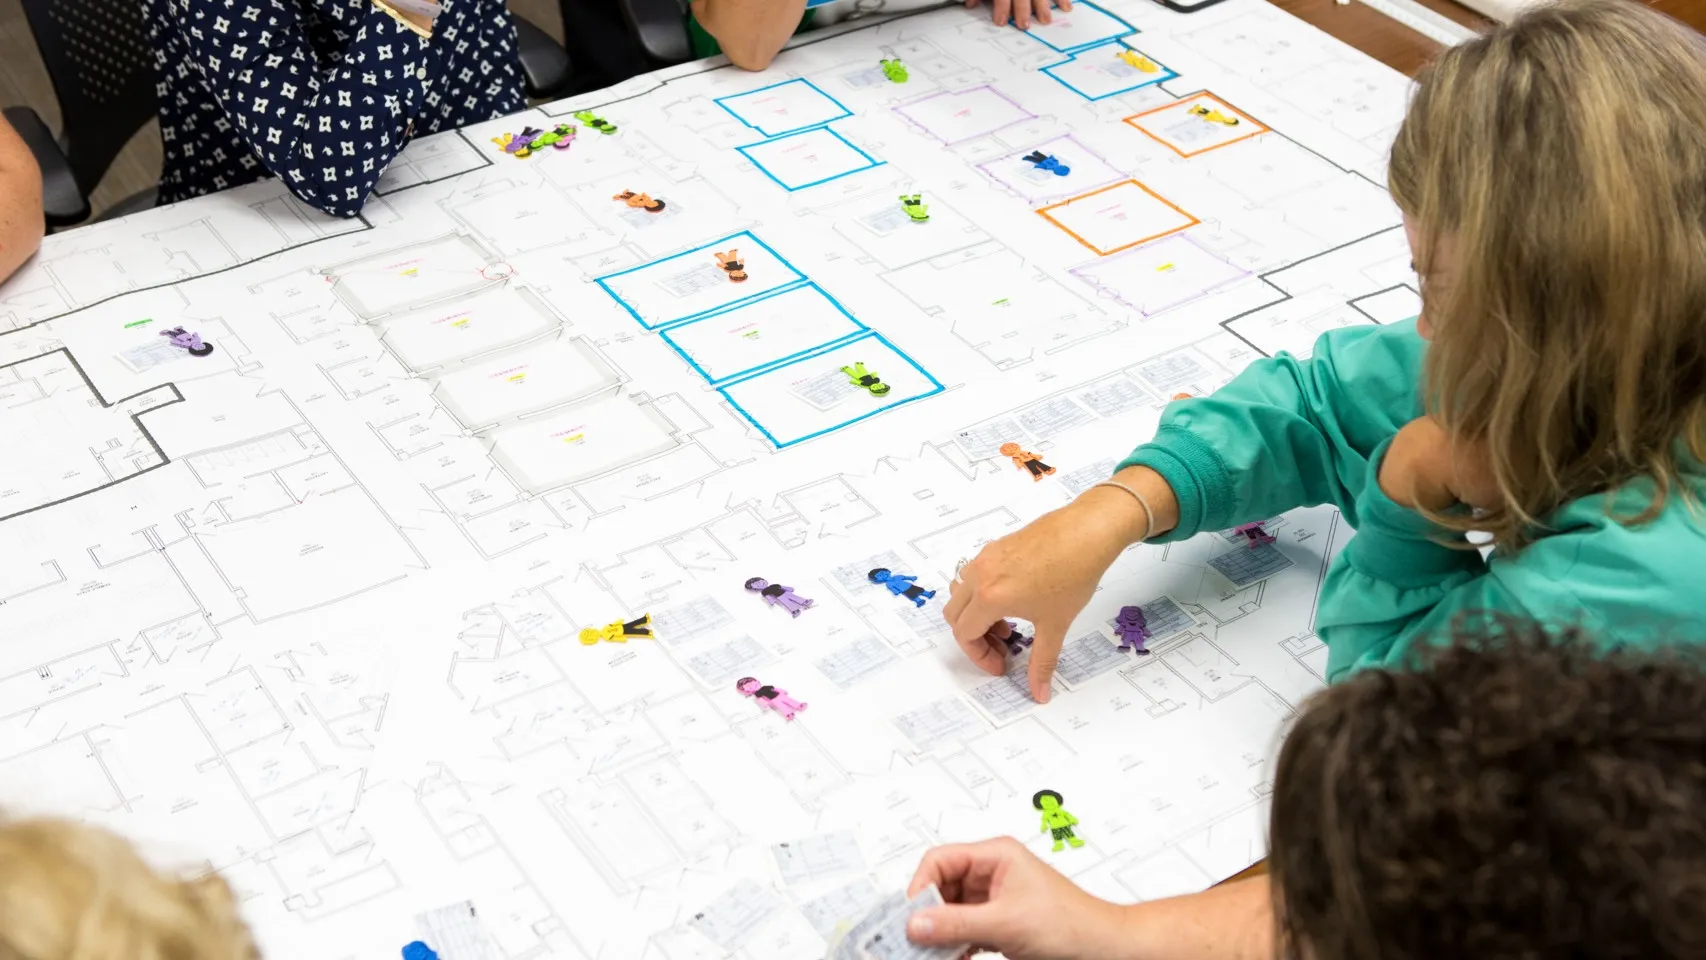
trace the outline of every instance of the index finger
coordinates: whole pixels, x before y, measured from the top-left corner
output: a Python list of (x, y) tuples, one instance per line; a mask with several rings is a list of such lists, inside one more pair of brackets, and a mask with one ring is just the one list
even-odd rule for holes
[(1048, 703), (1052, 695), (1051, 679), (1057, 666), (1064, 637), (1064, 628), (1057, 629), (1037, 623), (1028, 666), (1028, 678), (1032, 699), (1039, 704)]
[(1022, 30), (1028, 30), (1030, 23), (1030, 6), (1031, 0), (1015, 0), (1012, 4), (1014, 20), (1017, 27)]

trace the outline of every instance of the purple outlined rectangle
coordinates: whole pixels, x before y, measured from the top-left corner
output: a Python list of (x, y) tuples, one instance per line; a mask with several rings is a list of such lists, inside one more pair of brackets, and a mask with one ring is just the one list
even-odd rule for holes
[(1110, 297), (1147, 318), (1197, 299), (1249, 276), (1250, 272), (1237, 266), (1186, 235), (1172, 235), (1068, 271), (1097, 290), (1099, 294)]
[[(982, 137), (1018, 123), (1036, 119), (1036, 115), (990, 85), (986, 84), (957, 91), (942, 91), (893, 108), (904, 120), (947, 146), (952, 146)], [(975, 109), (988, 115), (985, 120), (970, 116)], [(952, 128), (951, 140), (939, 131)]]
[[(1116, 168), (1102, 156), (1069, 133), (976, 165), (977, 169), (1005, 189), (1032, 203), (1050, 201), (1087, 192), (1129, 178), (1127, 174)], [(1022, 158), (1033, 151), (1054, 156), (1071, 171), (1064, 176), (1040, 170)]]

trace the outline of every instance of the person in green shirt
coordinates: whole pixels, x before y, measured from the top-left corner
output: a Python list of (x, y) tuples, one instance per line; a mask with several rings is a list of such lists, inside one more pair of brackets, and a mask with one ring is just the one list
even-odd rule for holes
[[(1214, 395), (1170, 403), (1153, 438), (1126, 457), (1111, 481), (982, 550), (961, 572), (943, 612), (963, 650), (982, 668), (999, 676), (1007, 652), (985, 634), (1007, 616), (1031, 620), (1036, 629), (1028, 676), (1034, 699), (1046, 702), (1063, 637), (1120, 551), (1135, 543), (1179, 541), (1307, 505), (1334, 504), (1357, 532), (1327, 572), (1314, 627), (1329, 649), (1328, 680), (1337, 682), (1359, 668), (1397, 663), (1458, 618), (1501, 612), (1590, 627), (1606, 646), (1664, 644), (1680, 625), (1706, 620), (1706, 175), (1706, 42), (1686, 27), (1639, 4), (1588, 0), (1543, 6), (1476, 40), (1449, 49), (1421, 76), (1390, 155), (1389, 180), (1422, 282), (1423, 313), (1411, 323), (1338, 329), (1321, 336), (1308, 359), (1282, 354), (1252, 364)], [(1471, 530), (1491, 535), (1490, 557), (1469, 546)]]

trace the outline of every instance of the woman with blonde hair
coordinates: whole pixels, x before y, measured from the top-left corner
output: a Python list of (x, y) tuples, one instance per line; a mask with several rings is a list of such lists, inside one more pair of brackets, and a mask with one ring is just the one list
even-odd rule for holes
[[(1307, 361), (1284, 354), (1254, 363), (1214, 395), (1170, 403), (1155, 436), (1125, 459), (1112, 479), (984, 550), (962, 570), (944, 613), (965, 653), (992, 674), (1002, 672), (1006, 648), (990, 639), (990, 628), (1010, 615), (1034, 622), (1031, 693), (1044, 702), (1064, 634), (1118, 554), (1133, 543), (1178, 541), (1307, 505), (1334, 504), (1357, 533), (1329, 568), (1314, 626), (1329, 650), (1330, 681), (1366, 666), (1404, 663), (1417, 644), (1464, 618), (1494, 612), (1589, 628), (1607, 646), (1660, 644), (1706, 616), (1706, 534), (1701, 523), (1706, 461), (1706, 38), (1631, 0), (1569, 0), (1528, 12), (1510, 24), (1445, 52), (1421, 75), (1391, 153), (1389, 178), (1422, 283), (1422, 314), (1412, 322), (1336, 330), (1321, 336)], [(1490, 532), (1494, 548), (1486, 559), (1465, 541), (1467, 531)]]
[(0, 958), (7, 960), (254, 960), (259, 956), (226, 882), (215, 873), (196, 879), (173, 878), (154, 871), (124, 839), (104, 830), (54, 818), (0, 821)]

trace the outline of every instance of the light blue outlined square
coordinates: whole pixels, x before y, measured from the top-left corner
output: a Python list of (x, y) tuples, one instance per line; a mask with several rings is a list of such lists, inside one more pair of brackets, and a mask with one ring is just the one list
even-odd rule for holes
[[(784, 449), (836, 431), (904, 405), (941, 393), (946, 389), (943, 384), (908, 355), (874, 330), (858, 336), (840, 341), (787, 362), (771, 366), (761, 371), (738, 379), (727, 381), (716, 388), (734, 411), (754, 427), (777, 449)], [(929, 388), (921, 392), (901, 397), (885, 396), (880, 406), (857, 413), (835, 423), (798, 436), (779, 437), (756, 416), (740, 404), (730, 393), (731, 389), (758, 379), (780, 375), (792, 368), (835, 350), (865, 341), (879, 343), (895, 358), (905, 362), (928, 382)]]
[[(758, 132), (766, 138), (773, 138), (822, 126), (830, 122), (852, 116), (851, 110), (812, 82), (802, 77), (767, 85), (747, 92), (715, 98), (715, 103), (744, 125)], [(742, 114), (739, 102), (765, 93), (799, 85), (814, 92), (821, 102), (821, 113), (808, 114), (802, 122), (782, 128), (770, 129), (752, 121)]]
[[(770, 179), (789, 192), (793, 192), (822, 184), (856, 173), (883, 165), (885, 161), (879, 161), (848, 141), (836, 131), (828, 127), (818, 127), (772, 138), (755, 144), (737, 147), (740, 152)], [(829, 136), (864, 162), (854, 164), (829, 175), (808, 182), (791, 184), (779, 176), (764, 164), (761, 152), (771, 149), (779, 149), (779, 145), (796, 138)]]
[[(804, 284), (807, 278), (784, 257), (748, 229), (678, 253), (596, 278), (595, 282), (646, 330), (655, 330), (719, 312)], [(659, 319), (655, 322), (648, 322), (633, 305), (614, 289), (609, 281), (674, 261), (696, 256), (708, 257), (722, 246), (742, 246), (746, 241), (762, 248), (786, 268), (787, 273), (770, 286), (750, 289), (743, 285), (735, 288), (746, 292), (736, 299), (678, 317)]]
[[(661, 330), (660, 337), (686, 361), (691, 368), (709, 383), (733, 381), (853, 341), (870, 330), (848, 311), (843, 305), (813, 281), (773, 291), (731, 307), (704, 314)], [(768, 359), (746, 368), (725, 373), (719, 376), (706, 369), (678, 339), (688, 329), (702, 324), (726, 319), (782, 297), (797, 295), (808, 292), (819, 297), (846, 320), (847, 326), (844, 332), (793, 352)]]
[(1046, 38), (1047, 30), (1038, 31), (1034, 25), (1031, 30), (1020, 31), (1057, 52), (1067, 54), (1089, 48), (1122, 37), (1137, 33), (1137, 29), (1124, 20), (1086, 0), (1079, 0), (1074, 5), (1072, 11), (1065, 15), (1070, 16), (1085, 10), (1090, 10), (1112, 22), (1107, 27), (1107, 31), (1101, 32), (1091, 39), (1065, 47), (1059, 46), (1052, 41)]
[(1075, 63), (1089, 56), (1117, 56), (1120, 51), (1133, 49), (1116, 38), (1086, 47), (1079, 48), (1065, 59), (1042, 68), (1041, 72), (1086, 100), (1093, 102), (1120, 95), (1178, 78), (1178, 74), (1155, 58), (1142, 54), (1161, 69), (1158, 73), (1152, 76), (1132, 68), (1137, 75), (1137, 83), (1093, 95), (1055, 73), (1057, 69)]

